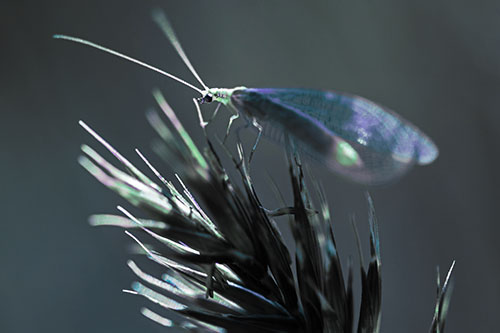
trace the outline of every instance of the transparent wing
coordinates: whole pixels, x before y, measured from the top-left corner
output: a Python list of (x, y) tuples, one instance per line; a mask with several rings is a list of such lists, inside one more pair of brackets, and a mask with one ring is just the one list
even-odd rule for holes
[(259, 116), (265, 121), (263, 135), (284, 144), (284, 132), (294, 139), (298, 148), (314, 159), (326, 165), (331, 169), (357, 182), (365, 184), (375, 184), (388, 182), (402, 175), (415, 163), (424, 164), (432, 162), (438, 155), (437, 149), (430, 139), (408, 122), (393, 112), (363, 98), (334, 92), (298, 89), (246, 89), (237, 94), (234, 98), (243, 112)]

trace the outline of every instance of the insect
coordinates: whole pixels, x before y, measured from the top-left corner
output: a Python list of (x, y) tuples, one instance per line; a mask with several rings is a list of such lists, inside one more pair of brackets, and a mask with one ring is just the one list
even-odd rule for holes
[(167, 72), (113, 50), (83, 39), (62, 35), (53, 35), (57, 39), (64, 39), (93, 47), (135, 63), (175, 80), (201, 94), (200, 98), (194, 99), (200, 118), (200, 124), (204, 127), (209, 123), (204, 121), (198, 104), (219, 103), (212, 116), (212, 119), (223, 104), (232, 113), (226, 131), (226, 138), (234, 121), (240, 116), (246, 120), (247, 127), (251, 125), (259, 131), (250, 155), (250, 161), (262, 134), (280, 143), (292, 142), (295, 147), (339, 174), (359, 183), (369, 185), (385, 183), (397, 178), (405, 173), (415, 164), (425, 165), (434, 161), (438, 155), (438, 150), (435, 144), (415, 126), (387, 108), (361, 97), (345, 93), (303, 89), (269, 88), (247, 88), (242, 86), (230, 89), (224, 88), (210, 88), (203, 82), (186, 55), (165, 15), (160, 11), (154, 11), (153, 18), (167, 37), (187, 67), (201, 85), (201, 89)]

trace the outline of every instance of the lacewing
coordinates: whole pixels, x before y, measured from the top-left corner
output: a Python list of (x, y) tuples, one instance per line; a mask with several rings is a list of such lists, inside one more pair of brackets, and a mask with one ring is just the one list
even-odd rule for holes
[(217, 102), (218, 106), (223, 105), (232, 112), (226, 132), (226, 137), (234, 120), (241, 116), (258, 130), (257, 139), (252, 149), (251, 157), (262, 134), (283, 144), (292, 142), (295, 147), (339, 174), (359, 183), (369, 185), (385, 183), (401, 176), (415, 164), (425, 165), (434, 161), (438, 155), (438, 150), (435, 144), (415, 126), (387, 108), (359, 96), (331, 91), (324, 91), (305, 89), (267, 88), (247, 88), (242, 86), (230, 89), (224, 88), (208, 88), (200, 78), (185, 53), (165, 15), (159, 11), (155, 11), (153, 17), (172, 44), (181, 58), (203, 88), (201, 89), (167, 72), (113, 50), (83, 39), (62, 35), (54, 35), (54, 38), (67, 40), (93, 47), (135, 63), (164, 75), (200, 93), (201, 97), (195, 100), (202, 127), (209, 123), (203, 121), (198, 104)]

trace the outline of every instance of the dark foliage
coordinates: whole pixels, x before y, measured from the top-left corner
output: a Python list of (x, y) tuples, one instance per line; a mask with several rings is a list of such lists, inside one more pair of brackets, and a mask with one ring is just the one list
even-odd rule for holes
[[(351, 267), (344, 273), (337, 250), (327, 202), (321, 186), (311, 179), (315, 193), (319, 200), (319, 211), (317, 211), (305, 182), (304, 170), (297, 154), (290, 147), (287, 151), (288, 164), (293, 195), (293, 205), (271, 213), (264, 209), (253, 186), (242, 147), (237, 143), (238, 157), (232, 157), (233, 166), (242, 180), (231, 180), (210, 140), (201, 154), (159, 92), (154, 92), (155, 98), (172, 125), (167, 127), (156, 112), (148, 113), (148, 119), (161, 138), (154, 145), (155, 150), (177, 173), (178, 187), (163, 178), (141, 153), (137, 152), (161, 182), (161, 186), (137, 169), (84, 123), (81, 124), (120, 161), (127, 172), (115, 168), (88, 146), (81, 146), (85, 155), (78, 160), (93, 176), (143, 211), (147, 218), (136, 218), (119, 206), (126, 217), (111, 215), (95, 215), (90, 218), (93, 225), (113, 225), (131, 229), (139, 229), (157, 241), (158, 245), (147, 246), (127, 229), (126, 233), (141, 247), (139, 252), (160, 265), (164, 273), (160, 279), (142, 271), (132, 260), (127, 264), (142, 282), (134, 282), (129, 293), (141, 295), (162, 307), (162, 316), (147, 308), (141, 309), (144, 315), (165, 326), (183, 328), (187, 330), (215, 332), (352, 332), (354, 328), (353, 273)], [(367, 194), (370, 232), (370, 260), (366, 269), (361, 262), (362, 295), (358, 323), (358, 332), (378, 332), (381, 320), (381, 262), (377, 224), (372, 199)], [(449, 285), (450, 270), (443, 286), (438, 279), (438, 297), (431, 332), (442, 332), (451, 293)], [(295, 265), (272, 217), (286, 213), (295, 243)]]

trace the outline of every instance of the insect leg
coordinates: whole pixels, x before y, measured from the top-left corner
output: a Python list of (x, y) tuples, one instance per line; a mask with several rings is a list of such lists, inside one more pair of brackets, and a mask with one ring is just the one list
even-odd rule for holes
[(215, 110), (210, 118), (207, 123), (209, 123), (214, 120), (222, 104), (223, 103), (218, 103), (218, 105), (217, 105)]
[(199, 104), (195, 98), (193, 98), (193, 102), (196, 108), (198, 116), (200, 123), (200, 125), (205, 132), (205, 127), (207, 126), (209, 122), (204, 121)]
[(249, 163), (251, 162), (254, 152), (260, 140), (262, 134), (263, 128), (257, 121), (254, 117), (251, 124), (258, 129), (258, 134), (255, 142), (250, 153), (249, 159)]
[(230, 117), (228, 125), (226, 132), (226, 134), (224, 138), (223, 143), (225, 143), (229, 135), (230, 129), (234, 121), (238, 118), (239, 118), (239, 113), (235, 113)]
[(214, 119), (218, 112), (220, 108), (221, 104), (219, 103), (216, 108), (212, 115), (209, 119), (208, 121), (204, 121), (199, 104), (196, 99), (193, 99), (193, 101), (195, 105), (200, 122), (200, 125), (203, 129)]
[[(261, 208), (265, 211), (268, 216), (272, 217), (276, 217), (286, 215), (294, 215), (297, 213), (297, 209), (294, 207), (285, 207), (277, 209), (272, 210), (266, 209), (267, 208), (261, 206)], [(314, 215), (319, 214), (319, 212), (313, 209), (307, 208), (306, 207), (305, 212), (309, 215)]]
[(248, 118), (244, 116), (243, 119), (245, 120), (245, 124), (243, 125), (238, 126), (235, 131), (236, 131), (236, 135), (239, 142), (242, 142), (240, 135), (241, 130), (246, 129), (251, 125), (251, 123)]

